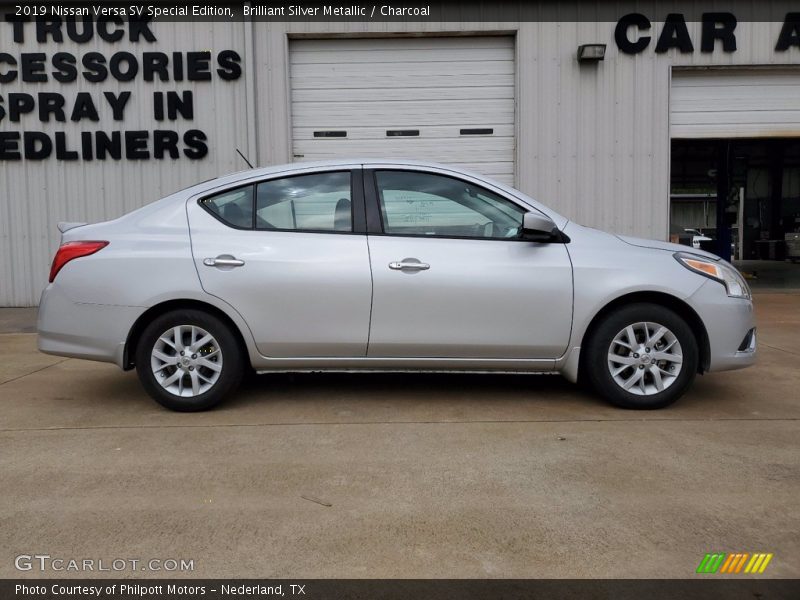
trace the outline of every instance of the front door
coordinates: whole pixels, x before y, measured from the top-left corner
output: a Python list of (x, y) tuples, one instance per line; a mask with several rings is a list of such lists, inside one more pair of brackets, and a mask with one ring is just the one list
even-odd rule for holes
[(379, 207), (383, 234), (368, 236), (374, 287), (368, 356), (373, 357), (437, 357), (499, 359), (552, 359), (562, 356), (568, 344), (572, 318), (572, 267), (564, 243), (533, 243), (520, 238), (523, 213), (530, 209), (467, 181), (438, 174), (407, 170), (378, 170), (365, 176), (365, 185), (372, 185)]

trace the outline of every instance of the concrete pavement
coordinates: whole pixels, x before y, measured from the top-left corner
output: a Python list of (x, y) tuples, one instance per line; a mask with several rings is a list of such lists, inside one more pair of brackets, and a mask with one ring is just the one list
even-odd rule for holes
[[(37, 354), (33, 334), (0, 334), (0, 576), (93, 576), (89, 573), (19, 572), (14, 567), (15, 555), (41, 553), (69, 559), (193, 559), (194, 570), (169, 576), (223, 577), (691, 577), (706, 551), (775, 553), (765, 576), (800, 577), (800, 368), (800, 293), (761, 294), (756, 297), (760, 338), (760, 363), (749, 370), (703, 376), (676, 406), (657, 412), (635, 412), (616, 410), (557, 377), (445, 375), (284, 375), (259, 377), (218, 410), (199, 414), (168, 413), (145, 395), (134, 375), (110, 366)], [(141, 572), (138, 576), (166, 576), (165, 572)]]

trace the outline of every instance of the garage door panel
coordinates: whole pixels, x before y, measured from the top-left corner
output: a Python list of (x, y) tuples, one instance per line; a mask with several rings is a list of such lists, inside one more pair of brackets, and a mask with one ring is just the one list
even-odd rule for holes
[[(478, 156), (494, 154), (498, 157), (507, 152), (513, 150), (514, 142), (513, 138), (471, 139), (465, 139), (444, 143), (439, 139), (406, 138), (397, 140), (394, 147), (397, 151), (406, 148), (412, 148), (416, 151), (431, 152), (436, 152), (441, 149), (447, 149), (448, 153), (458, 145), (457, 151), (460, 156)], [(311, 139), (298, 141), (298, 147), (303, 147), (304, 141), (308, 148), (312, 148), (319, 152), (337, 152), (348, 145), (365, 149), (374, 146), (377, 150), (385, 151), (383, 140), (365, 141), (354, 139), (343, 139), (333, 139), (319, 140)]]
[[(696, 85), (684, 87), (677, 85), (681, 88), (676, 97), (677, 101), (720, 99), (727, 102), (736, 101), (753, 103), (759, 99), (765, 99), (780, 98), (786, 100), (797, 100), (797, 84), (782, 83), (770, 85), (766, 83), (759, 84), (754, 82), (750, 85), (721, 83), (710, 80), (706, 86)], [(765, 89), (769, 89), (769, 95), (764, 94)], [(800, 77), (798, 74), (795, 78)]]
[(345, 81), (325, 75), (317, 76), (313, 75), (290, 78), (293, 91), (308, 90), (383, 89), (421, 89), (428, 88), (447, 89), (451, 87), (459, 87), (463, 89), (469, 89), (485, 87), (514, 87), (514, 73), (502, 74), (492, 73), (467, 76), (463, 75), (455, 76), (450, 74), (409, 72), (404, 74), (394, 72), (390, 75), (384, 74), (371, 76), (369, 79), (353, 77)]
[[(309, 118), (307, 124), (313, 131), (346, 131), (353, 126), (366, 123), (383, 127), (384, 133), (379, 137), (384, 138), (386, 129), (418, 129), (421, 136), (428, 135), (425, 131), (428, 126), (441, 125), (462, 128), (490, 128), (500, 120), (504, 120), (506, 124), (511, 124), (513, 120), (513, 114), (503, 115), (487, 115), (476, 113), (463, 114), (456, 112), (441, 113), (431, 112), (423, 115), (410, 114), (393, 116), (391, 120), (383, 119), (381, 114), (364, 114), (361, 119), (355, 120), (352, 115), (339, 115), (331, 114), (326, 116), (314, 115), (313, 120)], [(386, 143), (394, 143), (397, 139), (389, 139)]]
[(675, 139), (706, 139), (729, 138), (796, 137), (800, 137), (800, 124), (788, 126), (784, 123), (763, 123), (759, 124), (750, 123), (736, 125), (734, 130), (730, 124), (703, 124), (699, 126), (685, 126), (675, 130), (671, 136)]
[[(787, 107), (787, 99), (777, 98), (763, 98), (756, 107), (752, 101), (744, 99), (740, 99), (732, 100), (724, 98), (714, 98), (698, 100), (697, 102), (687, 101), (683, 101), (674, 104), (672, 113), (676, 115), (688, 114), (720, 113), (720, 106), (724, 105), (725, 111), (732, 114), (738, 112), (751, 112), (756, 113), (760, 112), (783, 111), (789, 110), (795, 114), (797, 111)], [(795, 97), (795, 101), (800, 100)]]
[[(347, 53), (348, 63), (360, 63), (364, 64), (381, 63), (389, 64), (410, 63), (427, 63), (465, 61), (493, 61), (504, 62), (507, 58), (506, 48), (502, 47), (494, 48), (476, 48), (462, 47), (457, 49), (449, 48), (443, 50), (411, 48), (399, 51), (380, 48), (356, 50)], [(330, 53), (317, 51), (297, 51), (295, 57), (296, 64), (326, 64), (337, 65), (337, 62), (332, 61)], [(337, 50), (336, 57), (340, 54), (342, 50)], [(431, 56), (431, 50), (435, 51), (435, 55)]]
[[(509, 100), (514, 98), (514, 89), (512, 85), (493, 87), (475, 86), (469, 87), (461, 86), (388, 89), (379, 88), (341, 89), (329, 91), (336, 94), (336, 100), (342, 102), (408, 101), (439, 101)], [(314, 102), (320, 95), (320, 89), (300, 89), (295, 91), (294, 98), (295, 102)]]
[(462, 165), (464, 168), (475, 171), (484, 173), (488, 175), (501, 175), (509, 177), (513, 177), (513, 169), (510, 167), (508, 162), (494, 162), (483, 156), (484, 159), (472, 161), (465, 161)]
[[(371, 126), (364, 126), (363, 123), (348, 125), (345, 131), (348, 139), (367, 140), (374, 140), (386, 136), (386, 131), (403, 128), (403, 126), (393, 123), (388, 126), (375, 127)], [(460, 133), (461, 127), (455, 126), (429, 126), (419, 129), (421, 136), (445, 140), (456, 138), (463, 139), (468, 136)], [(494, 124), (492, 139), (503, 138), (514, 138), (514, 123)], [(313, 138), (314, 131), (319, 131), (318, 127), (296, 127), (292, 129), (293, 139), (299, 140)], [(469, 135), (474, 139), (482, 139), (486, 137), (482, 135)]]
[(388, 129), (400, 125), (412, 128), (419, 126), (438, 125), (447, 125), (469, 127), (473, 126), (490, 127), (496, 124), (513, 124), (514, 115), (513, 111), (469, 110), (467, 108), (460, 110), (454, 107), (450, 110), (431, 110), (420, 112), (395, 113), (391, 115), (386, 115), (376, 111), (374, 107), (364, 107), (363, 112), (360, 117), (352, 115), (353, 105), (340, 107), (336, 110), (330, 109), (325, 115), (308, 111), (298, 110), (295, 114), (295, 119), (303, 123), (306, 127), (330, 129), (342, 129), (349, 125), (371, 125), (384, 126)]
[[(725, 123), (722, 125), (738, 125), (772, 123), (790, 123), (792, 119), (798, 116), (798, 111), (768, 110), (762, 111), (727, 111), (725, 115)], [(674, 124), (678, 125), (713, 125), (720, 124), (718, 120), (717, 113), (712, 111), (706, 111), (704, 112), (688, 112), (675, 114)]]
[[(299, 143), (296, 149), (302, 153), (313, 151), (321, 160), (338, 158), (341, 150), (352, 147), (350, 156), (361, 157), (376, 157), (383, 158), (386, 151), (384, 145), (379, 143), (367, 144), (361, 144), (351, 141), (336, 145), (332, 144), (316, 145)], [(422, 160), (428, 159), (437, 161), (451, 163), (455, 152), (450, 146), (438, 144), (423, 144), (410, 143), (394, 146), (393, 156)], [(498, 146), (478, 148), (458, 148), (458, 154), (459, 162), (501, 162), (507, 155), (509, 147)]]
[[(502, 174), (506, 177), (500, 180), (505, 181), (513, 175), (513, 168), (506, 159), (508, 148), (485, 148), (468, 150), (463, 148), (458, 150), (458, 165), (489, 175)], [(338, 145), (330, 144), (314, 145), (299, 143), (295, 149), (300, 155), (313, 150), (316, 160), (332, 160), (340, 157), (340, 153), (343, 148), (350, 152), (349, 156), (361, 158), (385, 158), (386, 152), (385, 147), (381, 144), (356, 144), (351, 140)], [(397, 159), (426, 160), (453, 165), (455, 153), (451, 147), (441, 144), (430, 146), (419, 145), (411, 143), (395, 145), (391, 157)], [(490, 169), (480, 165), (492, 165)]]
[[(751, 111), (794, 110), (793, 105), (800, 109), (800, 102), (799, 89), (786, 86), (780, 86), (784, 89), (764, 88), (758, 97), (750, 97), (736, 93), (743, 88), (727, 87), (723, 90), (712, 90), (701, 93), (682, 95), (673, 102), (673, 112), (718, 112), (722, 109), (726, 111)], [(768, 89), (768, 93), (763, 92)]]
[[(393, 157), (435, 161), (466, 166), (513, 184), (515, 147), (515, 73), (513, 39), (506, 37), (460, 37), (448, 38), (294, 40), (290, 44), (293, 153), (298, 160), (316, 160), (353, 157)], [(491, 129), (492, 134), (473, 136), (460, 134), (463, 128)], [(389, 129), (417, 130), (418, 136), (386, 136)], [(346, 137), (313, 137), (318, 131), (345, 131)]]
[(673, 73), (670, 103), (671, 107), (671, 135), (676, 138), (753, 137), (770, 137), (776, 135), (796, 134), (800, 129), (800, 76), (796, 70), (777, 69), (755, 70), (711, 70), (696, 72), (685, 72), (677, 71)]
[[(384, 51), (404, 51), (424, 49), (437, 51), (461, 49), (470, 50), (480, 48), (508, 48), (511, 39), (506, 36), (480, 36), (466, 35), (447, 37), (385, 38), (377, 40), (367, 40), (355, 38), (342, 38), (334, 40), (324, 39), (293, 40), (293, 53), (300, 55), (306, 52), (320, 52), (327, 53), (331, 51), (331, 42), (335, 42), (335, 50), (340, 53), (369, 51), (373, 52)], [(365, 42), (379, 42), (373, 45), (365, 46)]]
[(496, 119), (502, 122), (508, 122), (509, 117), (513, 120), (513, 106), (508, 106), (501, 109), (497, 108), (497, 100), (493, 99), (478, 100), (461, 99), (455, 100), (405, 101), (359, 102), (343, 101), (331, 101), (322, 103), (310, 102), (299, 104), (293, 113), (296, 117), (302, 119), (314, 119), (321, 115), (347, 118), (355, 122), (362, 122), (361, 116), (378, 116), (382, 123), (388, 123), (394, 115), (413, 115), (425, 120), (430, 124), (436, 124), (438, 120), (431, 120), (431, 117), (445, 117), (449, 115), (455, 119), (475, 117), (480, 121), (488, 119)]
[(673, 73), (673, 86), (684, 88), (708, 88), (711, 79), (713, 79), (713, 87), (743, 87), (747, 88), (768, 86), (773, 87), (784, 85), (792, 86), (796, 85), (797, 74), (794, 70), (770, 67), (763, 69), (753, 68), (749, 69), (727, 68), (723, 69), (677, 70)]
[(451, 62), (411, 63), (362, 62), (356, 63), (349, 63), (301, 64), (293, 67), (292, 78), (301, 78), (311, 75), (319, 75), (321, 69), (328, 71), (332, 76), (354, 78), (364, 77), (368, 69), (374, 69), (380, 73), (395, 73), (399, 75), (414, 74), (422, 71), (427, 74), (434, 74), (452, 79), (460, 76), (497, 74), (506, 75), (513, 75), (513, 64), (500, 61), (475, 61), (466, 63), (450, 61)]

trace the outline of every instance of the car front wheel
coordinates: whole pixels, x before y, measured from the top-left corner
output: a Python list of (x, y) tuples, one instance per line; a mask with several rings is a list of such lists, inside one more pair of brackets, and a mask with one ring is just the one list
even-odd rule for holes
[(622, 307), (607, 315), (591, 335), (584, 364), (589, 382), (598, 393), (615, 405), (631, 409), (658, 409), (673, 403), (684, 393), (694, 379), (698, 364), (698, 348), (696, 339), (687, 323), (675, 312), (660, 305), (641, 303)]
[(243, 367), (242, 353), (233, 334), (221, 320), (205, 312), (188, 309), (170, 312), (158, 317), (145, 328), (137, 346), (136, 359), (137, 372), (144, 388), (157, 402), (169, 409), (186, 412), (207, 410), (215, 406), (236, 389), (242, 379)]

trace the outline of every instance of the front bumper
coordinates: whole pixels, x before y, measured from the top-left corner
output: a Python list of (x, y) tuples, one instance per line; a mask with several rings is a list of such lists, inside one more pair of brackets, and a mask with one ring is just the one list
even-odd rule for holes
[(78, 303), (69, 298), (56, 282), (47, 286), (42, 294), (39, 307), (37, 328), (38, 332), (37, 346), (40, 351), (48, 354), (114, 363), (123, 368), (123, 355), (128, 334), (136, 320), (146, 309), (142, 307)]
[(720, 371), (744, 368), (754, 364), (757, 354), (757, 338), (752, 300), (748, 300), (728, 297), (724, 286), (715, 281), (708, 280), (689, 299), (690, 303), (704, 323), (709, 343), (709, 360), (708, 371)]

